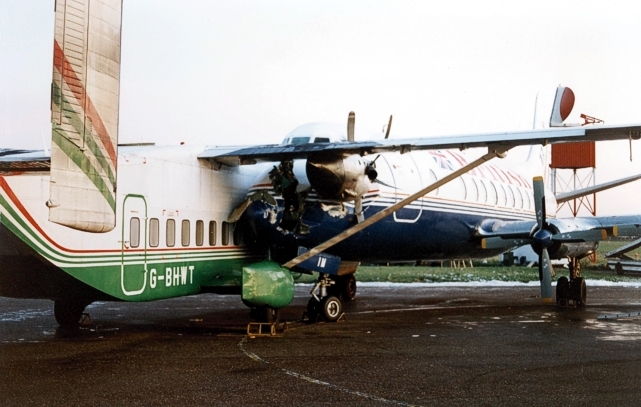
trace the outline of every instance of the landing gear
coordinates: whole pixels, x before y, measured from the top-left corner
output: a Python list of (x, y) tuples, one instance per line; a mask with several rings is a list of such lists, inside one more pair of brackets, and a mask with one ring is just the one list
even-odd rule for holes
[(355, 278), (353, 274), (350, 274), (342, 276), (334, 276), (330, 278), (336, 283), (328, 288), (328, 294), (333, 295), (337, 297), (341, 300), (346, 300), (351, 301), (355, 299), (356, 291), (357, 287)]
[[(355, 281), (348, 278), (333, 278), (326, 274), (321, 274), (318, 281), (310, 293), (312, 296), (309, 301), (307, 307), (306, 315), (309, 321), (314, 323), (323, 320), (327, 322), (336, 322), (344, 315), (341, 301), (338, 295), (344, 296), (348, 299), (352, 299), (355, 294)], [(341, 281), (342, 284), (337, 287), (337, 281)], [(353, 280), (353, 275), (343, 276), (344, 277), (352, 277)]]
[(83, 316), (83, 313), (88, 303), (84, 301), (65, 299), (60, 299), (54, 301), (54, 315), (57, 322), (60, 326), (67, 327), (73, 327), (79, 325)]
[(310, 321), (315, 322), (320, 318), (327, 322), (336, 322), (343, 315), (341, 302), (336, 296), (328, 296), (323, 298), (319, 301), (315, 298), (310, 298), (307, 307), (307, 315)]
[(557, 305), (564, 307), (572, 306), (581, 308), (585, 306), (587, 295), (587, 288), (584, 278), (580, 277), (580, 266), (579, 259), (575, 258), (570, 258), (569, 264), (570, 276), (570, 280), (566, 277), (561, 277), (557, 280), (556, 295), (556, 299)]

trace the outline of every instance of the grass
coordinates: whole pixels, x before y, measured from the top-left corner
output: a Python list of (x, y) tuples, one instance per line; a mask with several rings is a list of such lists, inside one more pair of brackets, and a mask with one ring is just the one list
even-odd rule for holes
[[(360, 266), (356, 274), (357, 280), (363, 282), (394, 282), (398, 283), (433, 282), (513, 281), (526, 283), (533, 281), (539, 281), (538, 267), (501, 266), (497, 258), (487, 259), (485, 265), (481, 260), (474, 261), (474, 267), (461, 268), (400, 265), (388, 266), (376, 265)], [(614, 271), (607, 268), (607, 262), (603, 255), (629, 242), (630, 241), (605, 241), (600, 244), (597, 254), (597, 261), (594, 265), (587, 258), (581, 261), (581, 274), (583, 278), (611, 281), (619, 281), (632, 282), (641, 281), (641, 274), (627, 274), (619, 277)], [(296, 280), (301, 283), (311, 283), (316, 281), (318, 274), (312, 275), (303, 275)], [(557, 266), (555, 270), (557, 277), (568, 274), (568, 270)], [(634, 258), (634, 251), (628, 255)]]

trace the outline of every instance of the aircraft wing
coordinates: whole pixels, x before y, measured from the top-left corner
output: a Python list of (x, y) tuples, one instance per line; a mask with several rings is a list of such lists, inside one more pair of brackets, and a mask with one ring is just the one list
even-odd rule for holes
[[(564, 242), (591, 242), (604, 240), (612, 236), (625, 237), (633, 237), (641, 235), (641, 215), (630, 215), (626, 216), (590, 217), (550, 219), (546, 222), (559, 232), (553, 234), (552, 240)], [(537, 220), (525, 221), (514, 221), (486, 220), (477, 227), (476, 236), (482, 239), (482, 247), (490, 249), (503, 248), (507, 249), (531, 243), (531, 236), (537, 225)]]
[(613, 140), (626, 139), (641, 139), (641, 123), (633, 125), (553, 128), (523, 131), (454, 136), (448, 137), (404, 139), (390, 139), (373, 141), (326, 143), (317, 143), (255, 146), (222, 153), (216, 149), (206, 150), (198, 157), (210, 159), (221, 164), (232, 166), (247, 164), (253, 164), (259, 161), (278, 161), (305, 158), (316, 153), (344, 155), (358, 154), (363, 155), (391, 151), (397, 151), (406, 152), (414, 150), (447, 149), (463, 149), (479, 147), (487, 147), (491, 149), (509, 148), (524, 145)]
[(41, 150), (4, 149), (0, 149), (0, 172), (17, 171), (36, 171), (49, 170), (50, 166), (50, 156)]

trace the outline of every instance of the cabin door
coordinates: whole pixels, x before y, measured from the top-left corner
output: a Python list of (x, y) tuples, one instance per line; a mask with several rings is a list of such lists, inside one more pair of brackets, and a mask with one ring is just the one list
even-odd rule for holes
[(122, 218), (121, 259), (121, 287), (124, 294), (128, 296), (139, 295), (145, 290), (147, 281), (147, 206), (144, 196), (130, 194), (125, 197), (123, 204)]
[[(386, 159), (394, 178), (396, 202), (400, 201), (417, 192), (423, 187), (418, 169), (411, 155), (407, 154), (399, 155), (391, 154), (385, 156)], [(420, 217), (422, 212), (422, 200), (418, 200), (405, 207), (393, 213), (395, 222), (415, 223)]]

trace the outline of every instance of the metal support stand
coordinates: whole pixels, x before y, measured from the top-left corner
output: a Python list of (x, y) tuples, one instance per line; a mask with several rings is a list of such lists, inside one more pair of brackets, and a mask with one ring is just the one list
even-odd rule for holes
[(276, 322), (271, 323), (267, 322), (252, 322), (248, 323), (247, 328), (247, 334), (250, 338), (254, 338), (258, 336), (274, 336), (278, 333), (282, 333), (286, 332), (287, 328), (287, 323), (286, 321), (282, 323)]

